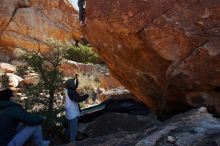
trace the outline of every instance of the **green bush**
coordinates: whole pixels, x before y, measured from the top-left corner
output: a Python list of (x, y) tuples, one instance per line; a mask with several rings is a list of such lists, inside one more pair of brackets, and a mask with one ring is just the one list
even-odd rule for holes
[(103, 63), (99, 58), (97, 54), (92, 50), (92, 48), (86, 45), (79, 44), (79, 46), (72, 45), (67, 51), (67, 55), (64, 57), (67, 59), (78, 62), (85, 63), (102, 64), (103, 64)]
[(46, 117), (48, 127), (52, 124), (54, 123), (54, 118), (56, 121), (57, 114), (59, 113), (56, 113), (57, 102), (61, 96), (60, 94), (63, 90), (62, 86), (63, 82), (64, 76), (62, 72), (59, 68), (63, 61), (63, 57), (65, 56), (67, 48), (68, 48), (68, 44), (64, 44), (58, 41), (49, 40), (48, 43), (51, 48), (50, 49), (51, 51), (47, 54), (42, 54), (39, 52), (23, 52), (21, 56), (20, 56), (27, 64), (28, 65), (22, 67), (18, 67), (17, 72), (22, 77), (27, 75), (31, 72), (36, 72), (39, 76), (39, 82), (35, 84), (24, 85), (23, 92), (28, 97), (25, 102), (25, 107), (29, 109), (36, 109), (36, 112), (41, 113), (43, 113)]

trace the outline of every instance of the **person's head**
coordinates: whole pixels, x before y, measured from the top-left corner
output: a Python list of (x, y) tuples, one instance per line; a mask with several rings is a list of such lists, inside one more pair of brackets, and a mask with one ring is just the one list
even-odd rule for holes
[(12, 90), (8, 88), (8, 89), (1, 90), (0, 93), (0, 100), (10, 100), (10, 98), (14, 96)]
[(74, 89), (76, 87), (75, 80), (76, 79), (69, 79), (65, 81), (64, 85), (66, 89)]

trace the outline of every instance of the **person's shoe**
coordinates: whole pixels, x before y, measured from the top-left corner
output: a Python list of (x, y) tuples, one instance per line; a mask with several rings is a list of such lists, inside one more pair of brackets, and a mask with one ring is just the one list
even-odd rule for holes
[(43, 140), (43, 146), (49, 146), (50, 142), (49, 140), (45, 140), (44, 142)]

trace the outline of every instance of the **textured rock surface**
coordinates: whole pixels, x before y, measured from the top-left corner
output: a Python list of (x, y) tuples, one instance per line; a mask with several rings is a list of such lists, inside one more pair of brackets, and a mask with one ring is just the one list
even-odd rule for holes
[(64, 60), (66, 61), (62, 64), (61, 69), (65, 72), (63, 73), (67, 76), (74, 76), (74, 74), (82, 72), (90, 74), (103, 74), (108, 73), (108, 68), (105, 66), (98, 65), (88, 64), (81, 63), (73, 61), (68, 60)]
[(102, 93), (101, 94), (99, 98), (102, 102), (107, 100), (110, 99), (120, 100), (123, 99), (133, 99), (136, 97), (131, 93), (130, 92), (130, 91), (122, 87), (118, 87), (120, 88), (115, 88), (108, 90), (107, 90)]
[[(115, 145), (122, 146), (132, 145), (134, 146), (137, 142), (138, 139), (145, 138), (142, 136), (148, 132), (149, 132), (158, 127), (158, 126), (162, 123), (157, 120), (156, 119), (155, 115), (151, 114), (147, 116), (133, 115), (129, 114), (115, 113), (107, 113), (103, 115), (102, 115), (96, 119), (89, 125), (85, 131), (86, 135), (87, 134), (91, 137), (81, 142), (77, 142), (77, 146), (89, 146), (87, 145), (95, 146), (111, 146)], [(139, 131), (143, 131), (140, 134)]]
[[(220, 142), (220, 131), (219, 133), (220, 127), (220, 120), (218, 119), (213, 118), (212, 115), (208, 114), (206, 110), (207, 109), (203, 107), (197, 110), (193, 110), (184, 114), (181, 114), (173, 118), (166, 123), (159, 127), (153, 132), (149, 134), (147, 134), (145, 139), (141, 140), (136, 146), (170, 146), (174, 145), (183, 146), (218, 146)], [(175, 141), (175, 142), (171, 143), (169, 142), (172, 142), (167, 140), (171, 139), (168, 137), (173, 137)]]
[(173, 0), (162, 0), (158, 1), (152, 0), (87, 0), (87, 24), (83, 31), (85, 36), (96, 49), (96, 51), (108, 65), (112, 73), (121, 83), (135, 94), (135, 95), (152, 109), (157, 110), (161, 109), (165, 110), (185, 109), (194, 106), (206, 105), (220, 113), (220, 94), (219, 96), (220, 79), (220, 0), (181, 0), (177, 1)]
[(30, 50), (35, 49), (43, 51), (49, 51), (46, 42), (47, 39), (51, 38), (62, 40), (67, 40), (71, 41), (75, 38), (79, 38), (80, 36), (77, 13), (73, 7), (68, 0), (1, 0), (0, 3), (0, 47), (4, 47), (11, 55), (10, 51), (13, 51), (13, 48), (18, 47), (25, 48)]
[[(86, 131), (86, 135), (87, 133), (91, 139), (92, 138), (119, 132), (124, 131), (135, 132), (139, 131), (143, 129), (147, 129), (149, 128), (156, 127), (161, 124), (159, 123), (161, 122), (157, 121), (155, 115), (151, 114), (153, 115), (144, 116), (127, 114), (123, 113), (107, 113), (103, 115), (102, 115), (96, 119), (95, 120), (92, 124), (89, 125), (85, 131)], [(124, 122), (125, 120), (126, 122), (126, 123)]]
[(114, 88), (122, 87), (122, 86), (119, 82), (119, 81), (114, 78), (109, 74), (109, 70), (106, 66), (100, 65), (87, 64), (75, 62), (74, 61), (66, 60), (61, 67), (61, 70), (64, 72), (65, 76), (73, 76), (78, 73), (85, 73), (87, 74), (96, 76), (100, 83), (100, 87), (104, 88), (106, 90)]
[[(161, 124), (153, 126), (145, 126), (143, 125), (142, 129), (131, 133), (127, 132), (129, 131), (118, 132), (101, 136), (100, 137), (90, 138), (81, 142), (77, 143), (77, 145), (82, 146), (88, 146), (86, 145), (95, 146), (135, 146), (133, 145), (140, 146), (219, 146), (220, 140), (220, 119), (215, 118), (206, 111), (206, 108), (202, 107), (202, 108), (193, 110), (183, 114), (178, 115), (167, 121)], [(116, 129), (121, 127), (114, 126)], [(150, 119), (149, 123), (153, 122)], [(101, 123), (100, 126), (104, 126)]]

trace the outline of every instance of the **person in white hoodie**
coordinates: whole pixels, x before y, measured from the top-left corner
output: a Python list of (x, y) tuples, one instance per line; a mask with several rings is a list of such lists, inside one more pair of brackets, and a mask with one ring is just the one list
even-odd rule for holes
[(74, 143), (75, 143), (77, 134), (77, 130), (78, 118), (80, 115), (80, 110), (79, 105), (78, 103), (83, 101), (87, 99), (89, 96), (90, 95), (86, 94), (82, 96), (79, 95), (76, 90), (78, 86), (78, 76), (76, 73), (75, 78), (71, 79), (68, 79), (65, 83), (64, 95), (65, 97), (65, 115), (68, 121), (68, 129), (67, 131), (69, 142)]

